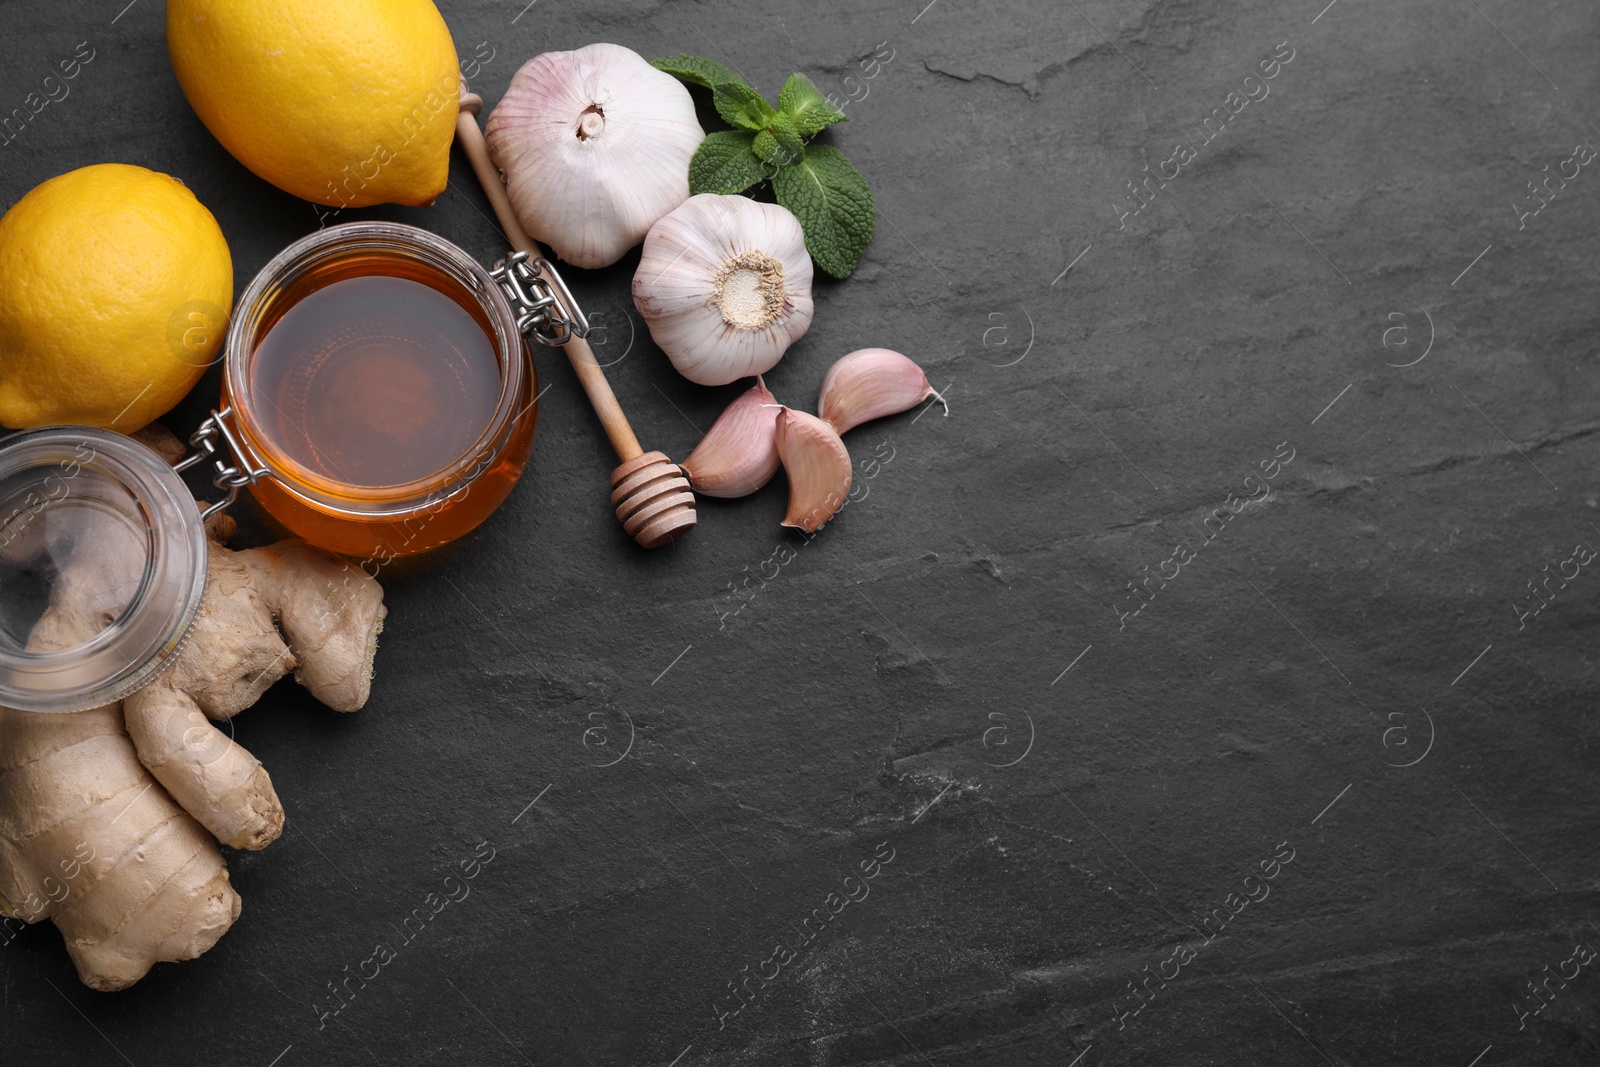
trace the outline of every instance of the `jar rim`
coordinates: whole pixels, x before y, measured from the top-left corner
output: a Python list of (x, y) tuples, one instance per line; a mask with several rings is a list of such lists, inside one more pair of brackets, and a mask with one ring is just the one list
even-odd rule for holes
[[(386, 221), (357, 221), (323, 228), (290, 244), (265, 265), (246, 287), (230, 320), (224, 347), (224, 394), (235, 419), (265, 468), (290, 492), (323, 507), (375, 517), (403, 514), (460, 490), (495, 462), (518, 418), (527, 376), (533, 374), (515, 315), (499, 287), (477, 259), (452, 242), (418, 226)], [(263, 317), (284, 288), (310, 270), (345, 257), (383, 251), (434, 267), (481, 308), (491, 327), (490, 337), (500, 364), (500, 392), (493, 412), (477, 439), (435, 473), (409, 482), (380, 486), (355, 485), (309, 469), (261, 433), (249, 366), (264, 332)]]

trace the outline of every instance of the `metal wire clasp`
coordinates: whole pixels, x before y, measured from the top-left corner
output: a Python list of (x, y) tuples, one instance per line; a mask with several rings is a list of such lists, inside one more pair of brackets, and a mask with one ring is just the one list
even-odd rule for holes
[(573, 336), (585, 339), (590, 331), (589, 322), (554, 267), (542, 257), (533, 260), (526, 251), (518, 251), (497, 263), (490, 273), (512, 305), (519, 330), (545, 346), (561, 347)]
[(272, 474), (270, 469), (253, 465), (248, 458), (248, 454), (226, 422), (233, 414), (230, 406), (213, 412), (189, 438), (189, 443), (198, 450), (173, 466), (178, 473), (205, 462), (210, 462), (216, 471), (211, 478), (214, 485), (228, 490), (227, 497), (202, 511), (203, 522), (236, 502), (242, 488)]

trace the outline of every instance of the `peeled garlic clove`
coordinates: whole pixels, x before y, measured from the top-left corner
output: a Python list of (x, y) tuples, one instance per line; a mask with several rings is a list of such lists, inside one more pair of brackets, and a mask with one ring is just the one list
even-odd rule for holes
[(726, 408), (691, 454), (681, 465), (695, 492), (705, 496), (732, 498), (749, 495), (769, 482), (780, 466), (775, 442), (777, 413), (780, 406), (758, 375), (756, 384)]
[(812, 267), (799, 221), (786, 208), (737, 196), (698, 193), (661, 219), (649, 231), (632, 287), (634, 300), (656, 343), (686, 378), (703, 385), (722, 385), (772, 369), (789, 345), (807, 332), (813, 316)]
[(827, 422), (808, 413), (782, 407), (777, 418), (776, 449), (788, 478), (790, 491), (788, 512), (782, 524), (811, 533), (821, 528), (841, 509), (852, 484), (852, 466), (848, 451), (839, 436)]
[(609, 266), (640, 242), (653, 224), (689, 197), (688, 165), (704, 137), (688, 90), (675, 78), (656, 69), (635, 52), (616, 44), (596, 43), (574, 51), (543, 53), (523, 64), (488, 119), (485, 135), (492, 159), (505, 177), (508, 196), (524, 229), (569, 263), (586, 268)]
[(932, 395), (948, 410), (948, 403), (930, 384), (923, 370), (906, 356), (888, 349), (870, 348), (849, 353), (834, 364), (824, 377), (819, 396), (819, 413), (840, 435), (868, 421), (907, 411)]

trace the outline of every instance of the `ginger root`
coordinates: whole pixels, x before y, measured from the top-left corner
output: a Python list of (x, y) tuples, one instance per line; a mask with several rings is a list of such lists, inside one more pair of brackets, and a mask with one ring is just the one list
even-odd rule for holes
[[(0, 915), (31, 922), (54, 920), (85, 984), (100, 990), (121, 990), (140, 980), (156, 962), (192, 959), (209, 950), (238, 917), (241, 905), (213, 836), (231, 847), (260, 849), (279, 837), (285, 813), (261, 762), (211, 723), (231, 719), (289, 671), (320, 700), (339, 711), (359, 710), (369, 696), (376, 643), (386, 612), (377, 580), (343, 560), (296, 540), (238, 552), (222, 546), (234, 524), (224, 516), (212, 521), (207, 588), (189, 639), (168, 670), (118, 704), (67, 714), (31, 713), (0, 707)], [(131, 578), (123, 572), (137, 556), (115, 552), (116, 529), (106, 529), (61, 568), (48, 607), (30, 635), (29, 648), (45, 650), (76, 646), (104, 627), (106, 591)], [(69, 536), (46, 525), (42, 537)]]

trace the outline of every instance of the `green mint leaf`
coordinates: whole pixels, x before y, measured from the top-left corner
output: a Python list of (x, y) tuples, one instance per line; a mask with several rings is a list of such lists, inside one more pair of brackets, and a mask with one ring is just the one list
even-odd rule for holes
[(784, 158), (784, 153), (773, 134), (767, 129), (754, 134), (751, 149), (754, 154), (761, 161), (776, 166), (781, 166), (780, 160)]
[(697, 150), (690, 163), (689, 174), (691, 194), (712, 193), (730, 195), (742, 192), (766, 177), (768, 170), (752, 151), (752, 143), (758, 135), (745, 130), (715, 132), (708, 135)]
[(792, 121), (801, 137), (812, 136), (831, 124), (848, 120), (847, 116), (828, 101), (804, 75), (797, 73), (790, 76), (781, 89), (778, 100), (778, 109)]
[(876, 209), (864, 178), (837, 148), (812, 144), (805, 149), (803, 160), (780, 170), (772, 180), (778, 202), (796, 215), (804, 230), (807, 249), (817, 266), (833, 277), (842, 279), (851, 276), (874, 231)]
[(748, 84), (742, 75), (714, 61), (686, 54), (657, 58), (650, 61), (652, 66), (689, 83), (713, 89), (718, 85), (726, 83)]
[(790, 166), (800, 162), (804, 155), (805, 148), (804, 143), (794, 125), (785, 115), (774, 115), (770, 126), (755, 135), (752, 150), (761, 160), (778, 167)]
[(778, 158), (768, 162), (775, 162), (782, 166), (793, 166), (804, 158), (805, 146), (801, 133), (791, 119), (787, 115), (779, 114), (774, 116), (766, 132), (770, 132), (779, 147), (780, 153)]
[(764, 130), (777, 114), (757, 91), (745, 84), (724, 82), (715, 86), (713, 98), (716, 109), (722, 118), (734, 126), (756, 131)]

